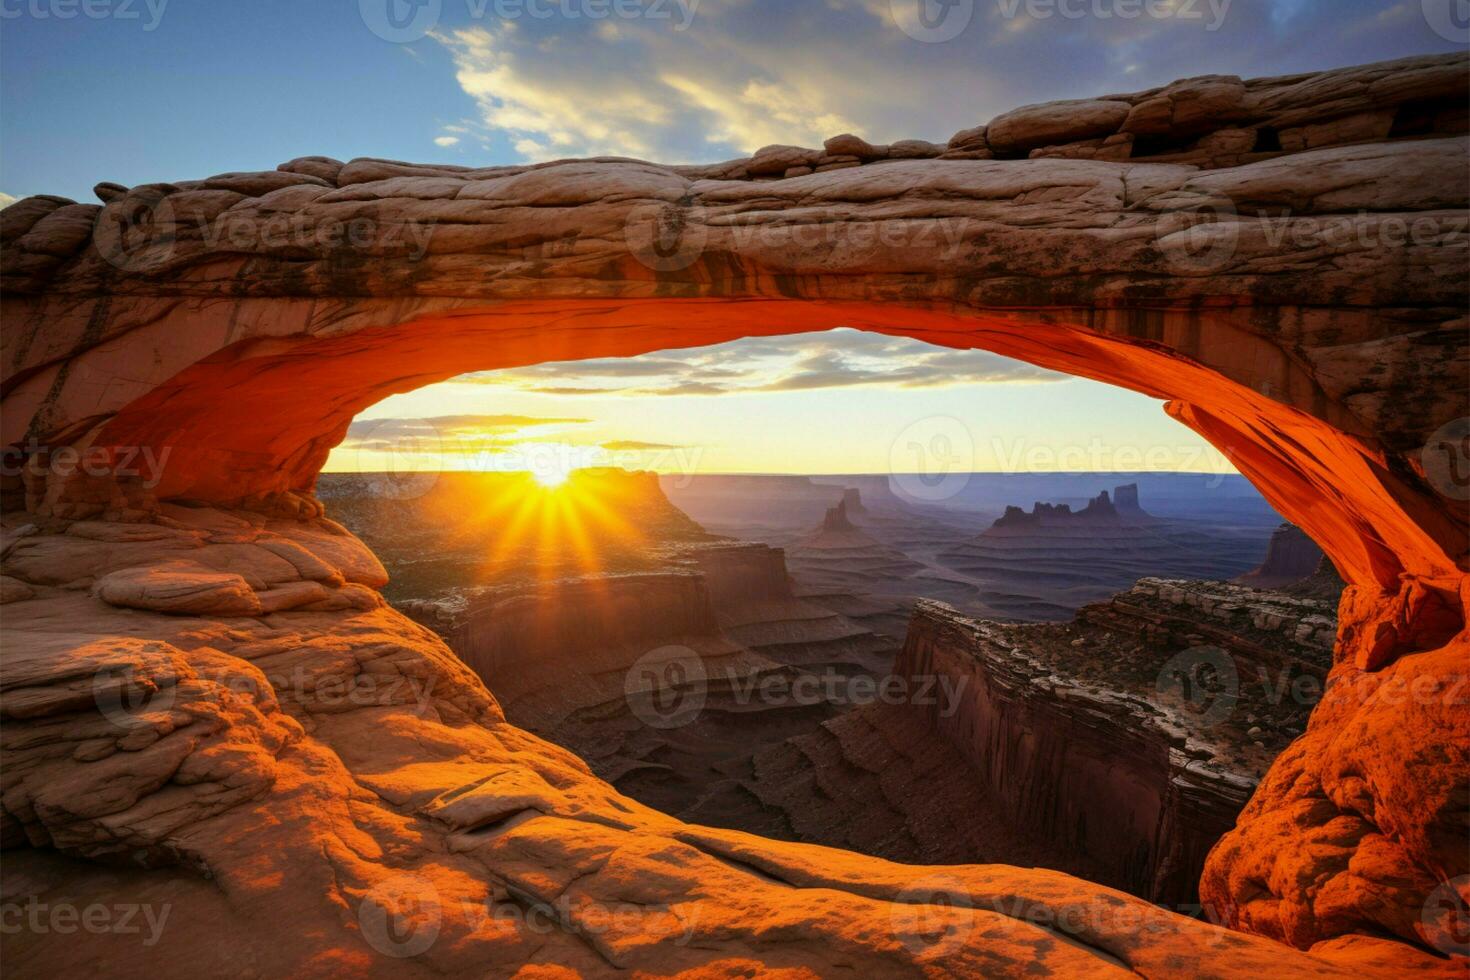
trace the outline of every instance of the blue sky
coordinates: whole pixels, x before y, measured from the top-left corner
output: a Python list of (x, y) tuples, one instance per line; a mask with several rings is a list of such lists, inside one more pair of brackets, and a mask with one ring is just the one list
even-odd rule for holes
[[(298, 155), (362, 156), (481, 165), (611, 153), (676, 162), (727, 160), (774, 141), (811, 145), (844, 130), (881, 142), (910, 137), (940, 140), (1024, 103), (1144, 89), (1198, 74), (1278, 75), (1455, 49), (1469, 0), (467, 0), (0, 0), (0, 199), (47, 192), (86, 201), (98, 180), (134, 184), (273, 167)], [(472, 377), (389, 398), (365, 412), (329, 468), (500, 464), (531, 444), (569, 452), (625, 452), (629, 465), (680, 471), (880, 472), (904, 465), (894, 447), (961, 443), (973, 469), (1230, 469), (1229, 463), (1143, 396), (974, 352), (944, 352), (845, 331), (816, 337), (742, 342), (713, 351), (655, 354), (621, 365), (581, 364)], [(928, 28), (915, 15), (927, 3)], [(404, 15), (396, 33), (388, 12)]]
[[(101, 179), (131, 184), (269, 167), (298, 155), (371, 156), (477, 165), (606, 151), (677, 161), (728, 159), (775, 140), (811, 143), (849, 127), (880, 143), (906, 137), (941, 139), (1019, 104), (1156, 86), (1183, 76), (1215, 72), (1247, 76), (1290, 73), (1455, 48), (1433, 30), (1423, 10), (1463, 0), (1179, 0), (1176, 17), (1063, 16), (1058, 2), (1071, 11), (1127, 9), (1130, 0), (958, 0), (966, 29), (941, 44), (916, 41), (901, 29), (919, 0), (417, 0), (434, 17), (431, 31), (406, 44), (382, 40), (366, 23), (400, 0), (150, 0), (85, 0), (100, 17), (85, 16), (79, 0), (0, 1), (0, 192), (15, 196), (51, 192), (87, 201)], [(566, 1), (579, 16), (531, 17)], [(613, 3), (644, 7), (648, 17), (618, 17)]]

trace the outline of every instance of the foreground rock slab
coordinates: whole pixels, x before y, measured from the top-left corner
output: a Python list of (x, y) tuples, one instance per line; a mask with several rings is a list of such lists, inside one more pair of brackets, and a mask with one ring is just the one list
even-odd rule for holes
[[(80, 547), (62, 524), (21, 536), (19, 572), (34, 595), (5, 604), (7, 655), (0, 670), (5, 901), (46, 918), (57, 903), (146, 909), (137, 933), (108, 929), (60, 942), (43, 929), (5, 936), (7, 968), (51, 976), (100, 965), (121, 976), (195, 976), (208, 965), (224, 975), (613, 975), (827, 975), (848, 969), (876, 976), (1179, 975), (1364, 976), (1367, 953), (1333, 946), (1312, 954), (1170, 913), (1125, 894), (1058, 873), (992, 866), (918, 867), (681, 823), (620, 795), (568, 752), (508, 725), (490, 693), (435, 635), (386, 607), (237, 614), (235, 592), (224, 593), (217, 610), (186, 616), (116, 605), (86, 585), (130, 570), (136, 580), (170, 576), (173, 559), (142, 534), (110, 551)], [(199, 551), (291, 537), (326, 567), (361, 546), (338, 528), (203, 510), (193, 515)], [(1364, 940), (1382, 975), (1438, 963), (1404, 944)], [(22, 558), (43, 551), (78, 577), (59, 584)]]

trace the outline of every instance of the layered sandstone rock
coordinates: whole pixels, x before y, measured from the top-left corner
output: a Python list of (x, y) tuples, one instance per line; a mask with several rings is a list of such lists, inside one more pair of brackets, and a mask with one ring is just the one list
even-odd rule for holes
[(1050, 842), (1054, 854), (1093, 864), (1100, 880), (1182, 911), (1196, 899), (1199, 870), (1209, 849), (1229, 828), (1255, 786), (1255, 773), (1218, 748), (1183, 716), (1116, 687), (1098, 685), (1038, 657), (1024, 630), (967, 620), (942, 604), (920, 601), (896, 670), (901, 676), (949, 678), (954, 698), (926, 708), (933, 725), (966, 756), (1014, 822), (1035, 828), (1037, 837)]
[[(101, 961), (125, 976), (192, 977), (205, 967), (282, 975), (430, 976), (458, 972), (514, 973), (539, 960), (586, 975), (787, 969), (820, 975), (853, 968), (878, 977), (933, 971), (1021, 975), (1040, 967), (1070, 974), (1210, 972), (1220, 964), (1280, 976), (1346, 977), (1356, 971), (1270, 942), (1171, 914), (1129, 896), (1061, 874), (997, 867), (916, 868), (835, 851), (685, 825), (618, 794), (569, 753), (506, 723), (495, 700), (434, 635), (385, 607), (183, 616), (113, 607), (84, 587), (116, 569), (164, 566), (178, 550), (255, 549), (256, 568), (272, 568), (261, 543), (289, 539), (356, 588), (371, 563), (356, 540), (323, 523), (290, 523), (205, 509), (176, 508), (162, 529), (193, 528), (193, 542), (158, 541), (129, 529), (105, 550), (60, 523), (4, 528), (24, 554), (8, 566), (35, 594), (6, 604), (7, 647), (0, 674), (6, 765), (1, 769), (7, 902), (141, 903), (173, 910), (156, 946), (110, 931), (68, 943), (28, 930), (5, 940), (8, 969), (51, 974)], [(1375, 943), (1389, 970), (1429, 962)], [(65, 575), (47, 574), (38, 554), (68, 555)], [(108, 869), (65, 862), (65, 858), (111, 862)]]
[[(334, 938), (390, 870), (428, 871), (441, 895), (526, 901), (573, 901), (555, 938), (471, 928), (460, 912), (445, 912), (435, 968), (490, 970), (540, 957), (592, 968), (655, 962), (661, 971), (767, 953), (767, 966), (907, 968), (923, 955), (875, 935), (872, 917), (907, 911), (913, 870), (684, 828), (628, 805), (574, 762), (498, 721), (481, 688), (432, 639), (373, 602), (382, 566), (317, 522), (314, 477), (354, 415), (383, 396), (469, 371), (844, 325), (999, 352), (1169, 399), (1169, 411), (1226, 451), (1280, 512), (1322, 543), (1347, 582), (1333, 677), (1358, 694), (1322, 704), (1304, 737), (1278, 761), (1207, 866), (1201, 888), (1231, 925), (1303, 946), (1360, 932), (1434, 947), (1433, 895), (1463, 887), (1470, 739), (1464, 707), (1444, 700), (1465, 674), (1468, 516), (1457, 466), (1466, 364), (1465, 58), (1447, 55), (1274, 80), (1192, 79), (1153, 92), (1022, 111), (973, 130), (935, 159), (926, 146), (774, 150), (718, 168), (683, 168), (614, 159), (474, 170), (370, 160), (297, 159), (273, 171), (98, 191), (102, 206), (34, 196), (0, 211), (3, 284), (3, 442), (24, 476), (5, 476), (6, 505), (26, 509), (4, 592), (24, 725), (7, 758), (6, 830), (84, 857), (130, 849), (212, 873), (248, 922), (288, 914)], [(1318, 970), (1317, 962), (1238, 933), (1211, 956), (1187, 948), (1204, 927), (1151, 913), (1125, 929), (1062, 928), (1082, 949), (1012, 917), (955, 910), (953, 922), (984, 924), (946, 967), (1002, 973), (1039, 959), (1060, 972), (1106, 971), (1114, 958), (1140, 971), (1202, 972), (1217, 959), (1247, 973)], [(194, 708), (198, 695), (233, 677), (259, 681), (247, 660), (307, 649), (332, 662), (426, 661), (454, 688), (427, 719), (393, 708), (311, 716), (318, 732), (302, 740), (269, 695)], [(137, 665), (150, 680), (120, 693), (179, 688), (189, 712), (148, 719), (150, 746), (130, 755), (79, 704), (80, 665)], [(680, 894), (709, 911), (713, 931), (677, 948), (658, 930), (588, 935), (582, 913), (622, 899), (660, 902)], [(971, 902), (1014, 896), (1073, 909), (1104, 893), (1074, 881), (1005, 869), (954, 869)], [(311, 577), (258, 541), (251, 519), (171, 512), (184, 500), (242, 508), (334, 570), (343, 584)], [(271, 966), (367, 969), (373, 953), (346, 939), (260, 953)], [(114, 523), (149, 521), (209, 538), (133, 540)], [(244, 578), (264, 620), (213, 619), (252, 601), (221, 573)], [(1360, 967), (1380, 960), (1355, 938), (1331, 948)], [(495, 801), (494, 774), (509, 766), (513, 816)], [(551, 791), (518, 771), (528, 753)], [(159, 607), (201, 601), (189, 615)]]
[(1221, 582), (1199, 581), (1176, 581), (1148, 578), (1104, 602), (1080, 609), (1077, 619), (1104, 628), (1138, 635), (1153, 643), (1182, 645), (1211, 643), (1274, 668), (1290, 662), (1311, 666), (1323, 676), (1330, 664), (1336, 633), (1336, 605), (1332, 600), (1292, 596), (1282, 592), (1266, 592)]

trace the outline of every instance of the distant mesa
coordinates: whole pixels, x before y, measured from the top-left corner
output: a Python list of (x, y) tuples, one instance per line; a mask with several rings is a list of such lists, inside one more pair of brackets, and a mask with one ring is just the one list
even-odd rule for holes
[(878, 578), (900, 578), (911, 574), (920, 567), (900, 550), (882, 542), (852, 521), (848, 501), (857, 491), (847, 489), (837, 504), (827, 510), (821, 524), (806, 537), (790, 546), (788, 553), (794, 564), (793, 570), (811, 572), (811, 562), (827, 566), (825, 571), (840, 571), (844, 577), (857, 577), (870, 586)]
[[(828, 510), (825, 516), (822, 527), (822, 531), (856, 531), (856, 527), (849, 518), (849, 498), (857, 498), (858, 492), (854, 490), (849, 490), (844, 493), (844, 498), (834, 507)], [(860, 510), (862, 506), (859, 499), (856, 506)]]
[(1324, 559), (1323, 552), (1302, 529), (1287, 522), (1276, 530), (1271, 537), (1264, 562), (1259, 567), (1235, 580), (1240, 584), (1260, 589), (1276, 588), (1301, 582), (1317, 573)]
[(1053, 504), (1037, 501), (1029, 513), (1018, 506), (1008, 506), (1003, 516), (995, 521), (993, 528), (1024, 528), (1065, 525), (1075, 526), (1083, 523), (1112, 524), (1143, 523), (1157, 520), (1141, 508), (1137, 483), (1116, 487), (1112, 494), (1104, 490), (1081, 510), (1074, 512), (1069, 504)]
[(939, 563), (979, 584), (979, 599), (988, 608), (987, 617), (1040, 621), (1065, 620), (1086, 603), (1103, 601), (1143, 577), (1226, 580), (1249, 571), (1260, 559), (1260, 533), (1241, 533), (1241, 529), (1153, 515), (1141, 508), (1138, 485), (1130, 484), (1099, 493), (1076, 511), (1070, 504), (1037, 502), (1030, 511), (1012, 505), (984, 532), (944, 547), (936, 554)]

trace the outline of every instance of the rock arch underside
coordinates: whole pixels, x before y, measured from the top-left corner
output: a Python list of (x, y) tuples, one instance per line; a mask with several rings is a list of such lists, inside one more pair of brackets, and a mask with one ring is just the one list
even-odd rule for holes
[[(4, 405), (5, 481), (2, 825), (7, 895), (50, 889), (101, 902), (168, 902), (198, 948), (188, 961), (155, 962), (131, 936), (12, 950), (52, 969), (101, 962), (125, 973), (510, 974), (792, 971), (788, 975), (1336, 975), (1463, 970), (1438, 952), (1470, 893), (1467, 509), (1452, 469), (1467, 412), (1467, 58), (1445, 55), (1278, 79), (1198, 78), (1148, 92), (1022, 108), (940, 144), (834, 138), (822, 150), (775, 146), (730, 164), (678, 167), (612, 158), (486, 169), (308, 157), (262, 172), (135, 187), (99, 184), (100, 205), (33, 196), (2, 212)], [(1227, 453), (1279, 511), (1319, 541), (1346, 579), (1332, 689), (1208, 860), (1200, 893), (1217, 926), (1060, 873), (1000, 866), (922, 867), (684, 824), (622, 796), (568, 752), (508, 725), (488, 689), (432, 634), (383, 604), (383, 566), (312, 498), (315, 475), (355, 414), (383, 397), (472, 370), (611, 356), (842, 325), (993, 351), (1167, 399), (1168, 411)], [(311, 679), (337, 673), (381, 683), (373, 704), (330, 702)], [(548, 917), (472, 915), (500, 903), (548, 910)], [(137, 475), (143, 449), (164, 460), (159, 481)], [(383, 908), (401, 909), (419, 932), (385, 924)], [(407, 678), (431, 692), (425, 707), (400, 692)]]

